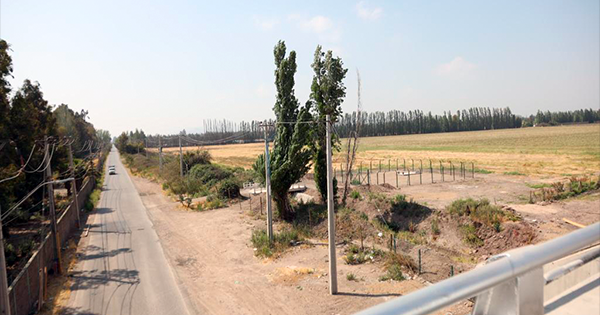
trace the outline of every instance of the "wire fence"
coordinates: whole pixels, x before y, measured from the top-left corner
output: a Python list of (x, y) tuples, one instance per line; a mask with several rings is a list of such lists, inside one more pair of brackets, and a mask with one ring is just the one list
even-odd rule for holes
[[(56, 269), (56, 257), (52, 239), (53, 235), (50, 230), (43, 238), (39, 247), (33, 254), (23, 268), (11, 283), (8, 289), (11, 315), (22, 315), (34, 313), (40, 304), (45, 298), (46, 293), (45, 290), (48, 274), (52, 274)], [(75, 203), (71, 202), (65, 210), (61, 212), (57, 222), (57, 232), (60, 237), (60, 247), (62, 248), (67, 244), (69, 237), (77, 228), (77, 213)], [(84, 182), (80, 189), (78, 190), (77, 201), (79, 205), (79, 209), (83, 209), (87, 199), (95, 187), (96, 182), (94, 176), (90, 175)], [(101, 170), (104, 164), (106, 152), (97, 165), (97, 170)]]
[(354, 185), (389, 185), (397, 187), (448, 182), (471, 179), (475, 177), (476, 169), (474, 162), (441, 160), (405, 159), (389, 159), (385, 160), (378, 160), (367, 163), (362, 162), (352, 168), (351, 172), (347, 171), (345, 163), (339, 163), (334, 166), (334, 176), (342, 182), (346, 179), (346, 176), (350, 176), (350, 183)]

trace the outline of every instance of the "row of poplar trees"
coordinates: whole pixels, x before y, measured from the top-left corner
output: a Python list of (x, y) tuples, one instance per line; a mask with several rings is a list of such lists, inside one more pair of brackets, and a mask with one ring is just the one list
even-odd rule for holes
[[(275, 128), (274, 147), (270, 156), (271, 184), (272, 196), (275, 202), (281, 219), (289, 221), (293, 219), (294, 213), (289, 200), (288, 193), (291, 186), (305, 176), (309, 169), (314, 163), (314, 178), (319, 192), (323, 201), (327, 200), (326, 130), (325, 120), (326, 115), (330, 115), (332, 123), (336, 121), (341, 114), (341, 105), (346, 94), (346, 89), (343, 82), (347, 72), (340, 57), (334, 57), (331, 51), (323, 52), (321, 45), (316, 48), (311, 66), (314, 72), (309, 100), (302, 107), (295, 96), (294, 87), (295, 83), (294, 76), (297, 70), (296, 53), (292, 50), (286, 57), (286, 46), (284, 41), (279, 41), (274, 49), (275, 69), (276, 101), (273, 108), (276, 118)], [(260, 179), (264, 184), (265, 156), (260, 154), (253, 167)], [(339, 148), (340, 139), (332, 134), (332, 146)], [(338, 186), (334, 183), (334, 189)]]

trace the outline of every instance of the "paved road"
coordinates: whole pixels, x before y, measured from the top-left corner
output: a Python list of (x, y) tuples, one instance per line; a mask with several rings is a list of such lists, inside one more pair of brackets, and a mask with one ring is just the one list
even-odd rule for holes
[(166, 259), (157, 235), (138, 194), (114, 147), (107, 159), (107, 164), (116, 166), (116, 175), (106, 175), (102, 194), (94, 221), (90, 230), (84, 254), (80, 257), (78, 265), (72, 276), (73, 283), (71, 296), (67, 313), (78, 314), (189, 314), (184, 298), (177, 286), (173, 272)]

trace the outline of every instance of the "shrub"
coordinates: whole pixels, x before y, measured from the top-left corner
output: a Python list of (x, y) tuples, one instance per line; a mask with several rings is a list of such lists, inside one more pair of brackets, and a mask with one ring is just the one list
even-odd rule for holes
[(441, 230), (440, 230), (438, 221), (435, 217), (431, 222), (431, 226), (432, 234), (436, 236), (440, 235), (441, 234)]
[(228, 178), (220, 182), (217, 189), (218, 195), (223, 198), (236, 198), (240, 196), (240, 187), (236, 180), (232, 178)]
[(381, 250), (373, 248), (371, 249), (366, 249), (362, 250), (354, 245), (354, 247), (350, 246), (347, 253), (344, 257), (344, 261), (349, 265), (355, 265), (362, 264), (369, 261), (373, 261), (379, 257), (384, 256), (384, 252)]
[(350, 194), (350, 196), (352, 199), (359, 200), (361, 199), (361, 196), (359, 191), (353, 190)]
[(358, 179), (353, 179), (351, 182), (352, 185), (361, 185), (361, 181)]
[(463, 240), (468, 244), (475, 247), (479, 247), (479, 246), (483, 245), (483, 241), (477, 234), (477, 230), (475, 226), (469, 224), (467, 225), (463, 225), (459, 226), (459, 228), (463, 235)]
[(297, 230), (293, 228), (283, 229), (281, 232), (273, 234), (273, 243), (269, 242), (269, 239), (266, 230), (255, 230), (252, 232), (251, 241), (255, 249), (255, 255), (261, 257), (270, 257), (277, 253), (280, 253), (294, 244), (300, 241), (301, 239)]
[(183, 161), (185, 168), (186, 174), (194, 166), (200, 164), (210, 164), (212, 159), (210, 153), (206, 150), (201, 151), (197, 150), (195, 151), (188, 151), (183, 154)]
[(449, 213), (461, 216), (469, 216), (474, 221), (484, 224), (497, 230), (500, 230), (500, 225), (503, 221), (508, 220), (514, 221), (519, 219), (515, 215), (494, 205), (491, 205), (487, 199), (475, 200), (469, 198), (467, 199), (460, 199), (455, 201), (447, 207)]
[(357, 277), (352, 273), (348, 273), (346, 276), (346, 279), (349, 281), (358, 281)]
[(226, 168), (218, 165), (210, 164), (197, 164), (190, 169), (189, 177), (199, 181), (201, 183), (210, 187), (215, 186), (219, 182), (223, 180), (227, 179), (233, 176), (233, 172)]

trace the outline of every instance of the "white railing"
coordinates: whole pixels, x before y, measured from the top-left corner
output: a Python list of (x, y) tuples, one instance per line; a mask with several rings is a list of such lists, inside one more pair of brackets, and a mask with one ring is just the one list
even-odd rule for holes
[(472, 313), (477, 315), (488, 314), (524, 314), (539, 315), (544, 313), (544, 286), (546, 282), (543, 272), (543, 266), (596, 243), (600, 241), (600, 223), (595, 224), (541, 244), (521, 247), (493, 257), (488, 260), (487, 264), (412, 293), (373, 307), (358, 313), (362, 315), (415, 314), (429, 314), (466, 299), (476, 297), (476, 302)]

